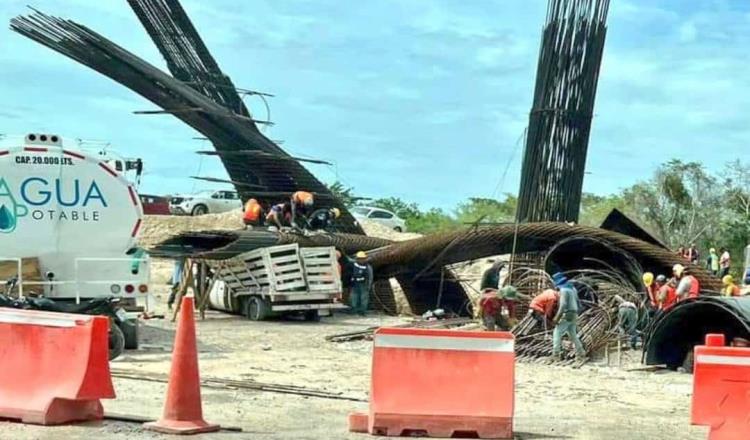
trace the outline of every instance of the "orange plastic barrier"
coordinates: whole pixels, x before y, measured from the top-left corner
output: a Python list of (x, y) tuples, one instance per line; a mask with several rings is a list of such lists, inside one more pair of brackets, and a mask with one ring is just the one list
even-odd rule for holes
[(17, 419), (23, 422), (46, 425), (97, 419), (103, 419), (103, 409), (99, 399), (115, 397), (108, 362), (108, 318), (91, 316), (11, 309), (0, 309), (0, 362), (7, 377), (0, 381), (0, 418)]
[(750, 348), (725, 347), (725, 336), (718, 334), (708, 334), (705, 346), (696, 346), (694, 352), (694, 375), (691, 418), (692, 424), (710, 426), (709, 440), (727, 440), (750, 439)]
[(366, 416), (368, 433), (381, 436), (423, 435), (434, 437), (512, 438), (512, 423), (514, 404), (514, 340), (512, 334), (505, 332), (478, 332), (420, 329), (382, 328), (375, 332), (372, 368), (369, 415), (353, 414), (349, 417), (350, 431), (362, 432)]

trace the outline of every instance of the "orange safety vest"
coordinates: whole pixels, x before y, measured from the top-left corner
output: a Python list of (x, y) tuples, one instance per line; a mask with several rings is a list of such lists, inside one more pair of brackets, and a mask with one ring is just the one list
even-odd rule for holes
[(699, 282), (696, 277), (695, 277), (691, 275), (687, 275), (691, 280), (691, 285), (690, 289), (688, 293), (688, 298), (694, 298), (699, 296), (700, 292), (700, 287)]
[(246, 205), (244, 214), (243, 219), (249, 221), (256, 221), (260, 219), (261, 215), (262, 209), (259, 203), (251, 203), (249, 200)]
[(299, 205), (303, 205), (308, 206), (313, 204), (313, 196), (311, 193), (304, 191), (298, 191), (292, 194), (292, 202)]

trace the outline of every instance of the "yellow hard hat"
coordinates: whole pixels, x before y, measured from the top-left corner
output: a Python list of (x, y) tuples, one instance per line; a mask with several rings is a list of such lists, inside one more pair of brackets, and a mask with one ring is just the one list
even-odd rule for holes
[(341, 213), (340, 209), (334, 207), (331, 211), (333, 212), (335, 218), (339, 218), (341, 214)]
[(356, 258), (362, 259), (367, 258), (367, 254), (363, 251), (360, 251), (356, 253)]
[(681, 276), (685, 269), (683, 265), (678, 263), (673, 266), (673, 273), (677, 276)]
[(714, 253), (716, 252), (715, 248), (710, 248), (710, 252), (709, 250), (710, 253)]
[(654, 278), (654, 277), (653, 273), (649, 272), (645, 272), (642, 277), (643, 283), (647, 286), (651, 286), (653, 282)]
[(733, 284), (733, 277), (730, 275), (725, 275), (722, 279), (722, 281), (723, 285), (728, 286), (732, 284)]

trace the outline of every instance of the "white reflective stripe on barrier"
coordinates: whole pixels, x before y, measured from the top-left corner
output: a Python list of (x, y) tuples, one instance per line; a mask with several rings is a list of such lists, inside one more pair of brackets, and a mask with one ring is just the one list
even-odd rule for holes
[(510, 339), (479, 338), (435, 336), (407, 335), (381, 334), (383, 335), (376, 335), (374, 343), (375, 347), (389, 348), (408, 348), (434, 350), (484, 351), (493, 352), (507, 352), (512, 353), (514, 350), (514, 340)]
[(713, 355), (698, 355), (696, 362), (706, 364), (727, 365), (746, 366), (750, 366), (750, 357), (731, 356)]
[(0, 323), (21, 324), (37, 325), (51, 327), (63, 327), (67, 328), (76, 326), (76, 320), (63, 318), (41, 317), (35, 316), (35, 317), (8, 314), (6, 315), (0, 315)]

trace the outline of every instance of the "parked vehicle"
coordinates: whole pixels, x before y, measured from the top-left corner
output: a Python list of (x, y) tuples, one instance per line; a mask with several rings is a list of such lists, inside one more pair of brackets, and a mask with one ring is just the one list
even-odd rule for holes
[(137, 330), (131, 328), (137, 324), (128, 319), (127, 312), (119, 305), (121, 298), (112, 296), (91, 299), (79, 303), (60, 301), (55, 301), (42, 297), (32, 297), (12, 298), (8, 296), (19, 281), (15, 277), (6, 281), (4, 293), (0, 294), (0, 307), (35, 310), (66, 313), (96, 315), (106, 316), (110, 318), (109, 335), (109, 360), (116, 359), (125, 349), (125, 333), (133, 333)]
[(221, 213), (243, 208), (239, 195), (234, 191), (221, 190), (217, 191), (206, 191), (191, 195), (183, 195), (173, 196), (170, 200), (170, 210), (173, 215), (191, 215), (196, 216), (211, 213)]
[(170, 206), (170, 199), (166, 197), (155, 196), (151, 195), (139, 194), (143, 210), (144, 215), (171, 215)]
[(392, 212), (381, 208), (373, 207), (360, 206), (352, 208), (351, 212), (354, 217), (359, 220), (366, 219), (383, 225), (398, 232), (406, 232), (406, 224), (404, 219), (402, 219)]
[(319, 320), (320, 312), (346, 308), (340, 301), (342, 294), (341, 278), (335, 248), (331, 247), (301, 248), (296, 244), (291, 244), (259, 249), (242, 254), (229, 260), (209, 263), (216, 279), (209, 295), (209, 304), (216, 310), (245, 315), (250, 320), (262, 320), (272, 316), (300, 314), (307, 320)]
[[(135, 246), (142, 222), (142, 207), (134, 185), (102, 158), (81, 151), (64, 148), (62, 139), (57, 135), (29, 134), (22, 140), (0, 145), (0, 246), (3, 250), (0, 260), (5, 266), (18, 264), (17, 297), (21, 300), (32, 287), (44, 297), (56, 302), (81, 303), (91, 299), (114, 296), (121, 299), (119, 305), (128, 311), (127, 320), (132, 323), (125, 333), (125, 348), (137, 348), (137, 314), (144, 308), (137, 304), (137, 296), (149, 293), (149, 257)], [(23, 262), (31, 257), (37, 260), (41, 280), (25, 280), (21, 270)]]
[(745, 258), (743, 280), (745, 286), (750, 286), (750, 245), (748, 245), (745, 249)]

